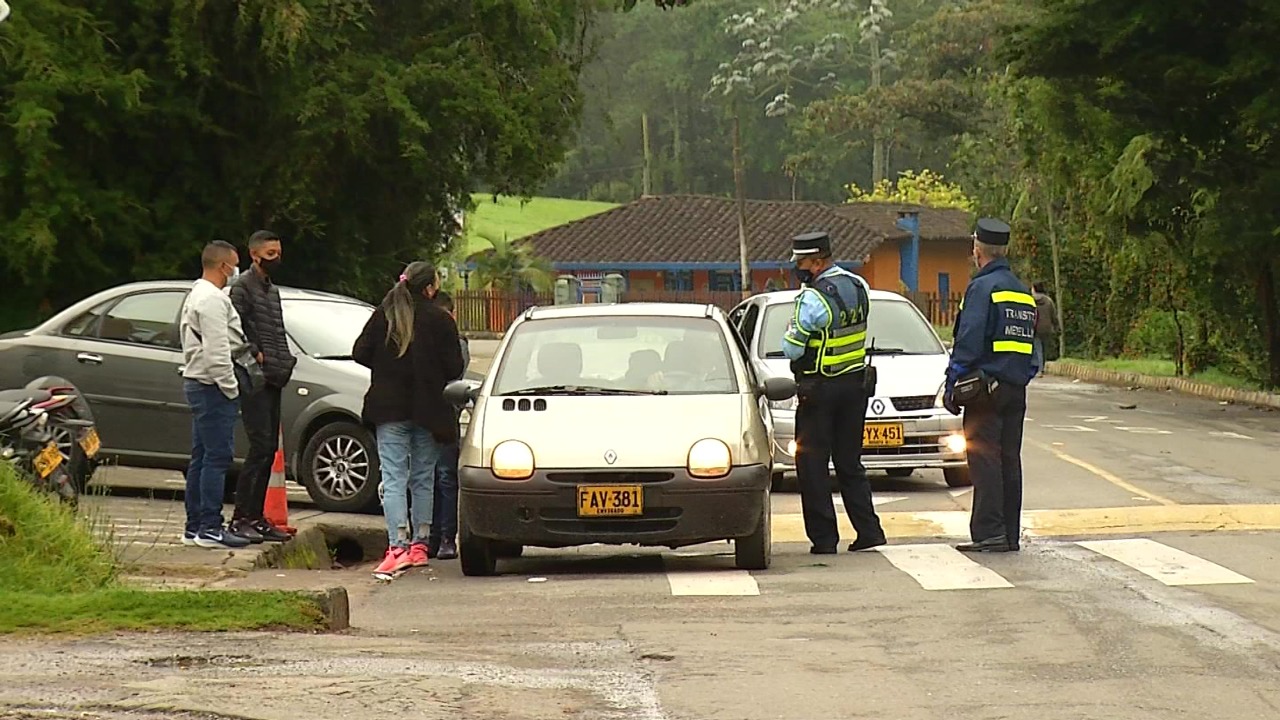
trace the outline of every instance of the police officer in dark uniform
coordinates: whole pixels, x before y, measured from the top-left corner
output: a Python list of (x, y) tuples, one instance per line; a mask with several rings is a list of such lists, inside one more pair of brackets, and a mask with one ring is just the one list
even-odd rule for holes
[(829, 463), (833, 463), (846, 510), (857, 535), (848, 551), (864, 550), (886, 544), (885, 535), (873, 505), (871, 488), (861, 461), (863, 431), (868, 398), (866, 352), (865, 348), (869, 310), (869, 288), (860, 277), (833, 264), (829, 236), (824, 232), (811, 232), (793, 238), (792, 259), (803, 287), (781, 345), (798, 383), (798, 404), (796, 412), (796, 463), (805, 527), (813, 554), (835, 554), (840, 536), (830, 489)]
[(944, 405), (954, 414), (964, 413), (963, 423), (968, 445), (968, 462), (974, 488), (970, 530), (972, 542), (956, 546), (965, 552), (1007, 552), (1019, 550), (1022, 500), (1021, 448), (1026, 407), (1026, 387), (1037, 373), (1033, 353), (1036, 313), (1036, 302), (1024, 284), (1014, 275), (1006, 258), (1011, 228), (997, 219), (980, 218), (974, 236), (973, 259), (979, 270), (967, 287), (956, 324), (953, 348), (947, 375)]

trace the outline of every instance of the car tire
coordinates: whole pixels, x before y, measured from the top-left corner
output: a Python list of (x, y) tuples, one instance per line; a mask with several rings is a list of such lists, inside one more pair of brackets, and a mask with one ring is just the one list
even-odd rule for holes
[(751, 535), (734, 539), (735, 566), (740, 570), (765, 570), (769, 568), (771, 561), (771, 493), (766, 489), (763, 500), (761, 515), (755, 531)]
[(887, 475), (892, 478), (903, 478), (910, 477), (914, 472), (916, 468), (887, 468), (886, 471)]
[[(374, 438), (366, 428), (353, 422), (339, 421), (322, 426), (306, 443), (298, 470), (299, 480), (306, 489), (318, 509), (329, 512), (365, 513), (377, 511), (381, 504), (378, 497), (380, 471)], [(332, 481), (316, 478), (321, 471), (343, 474), (349, 479), (355, 474), (363, 484), (353, 493), (341, 497), (323, 486)]]
[(972, 486), (972, 482), (968, 465), (964, 466), (943, 468), (945, 483), (950, 487), (967, 487)]
[(459, 523), (459, 558), (462, 571), (465, 576), (476, 577), (486, 577), (496, 574), (497, 556), (498, 549), (493, 541), (472, 534), (468, 526), (464, 523)]

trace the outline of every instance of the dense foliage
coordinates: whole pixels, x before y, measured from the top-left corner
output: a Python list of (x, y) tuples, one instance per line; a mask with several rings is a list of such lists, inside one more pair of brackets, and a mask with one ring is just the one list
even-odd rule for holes
[(200, 245), (215, 237), (241, 242), (254, 229), (267, 225), (287, 238), (283, 281), (378, 297), (402, 262), (439, 252), (471, 190), (532, 194), (562, 158), (578, 112), (577, 78), (583, 56), (582, 36), (602, 3), (597, 0), (410, 2), (384, 3), (371, 0), (264, 0), (250, 4), (196, 0), (24, 0), (0, 28), (0, 281), (6, 286), (6, 325), (27, 321), (39, 302), (55, 308), (94, 290), (129, 279), (193, 275)]

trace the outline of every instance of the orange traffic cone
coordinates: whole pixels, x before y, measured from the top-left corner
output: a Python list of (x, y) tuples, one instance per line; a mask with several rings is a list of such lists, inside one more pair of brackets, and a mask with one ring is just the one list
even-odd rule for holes
[(288, 524), (287, 493), (282, 431), (279, 435), (277, 450), (275, 454), (266, 495), (264, 509), (264, 516), (267, 521), (277, 528), (290, 534), (296, 534), (297, 530)]

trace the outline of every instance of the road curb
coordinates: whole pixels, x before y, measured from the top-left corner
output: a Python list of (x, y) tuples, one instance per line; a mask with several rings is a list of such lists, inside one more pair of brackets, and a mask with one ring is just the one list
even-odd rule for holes
[(1191, 396), (1273, 409), (1280, 409), (1280, 394), (1261, 391), (1247, 391), (1176, 377), (1166, 377), (1113, 371), (1069, 362), (1048, 361), (1044, 370), (1049, 374), (1110, 385), (1174, 391)]

